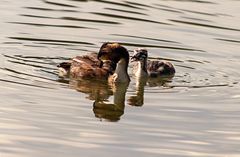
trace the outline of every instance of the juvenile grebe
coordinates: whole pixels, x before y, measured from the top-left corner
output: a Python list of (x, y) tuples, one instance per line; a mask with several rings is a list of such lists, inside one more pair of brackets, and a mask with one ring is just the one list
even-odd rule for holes
[(105, 80), (107, 79), (112, 82), (128, 82), (130, 81), (127, 69), (129, 61), (129, 55), (128, 51), (124, 47), (117, 43), (111, 43), (107, 42), (109, 43), (104, 43), (101, 47), (98, 54), (94, 53), (88, 55), (78, 56), (77, 56), (70, 61), (61, 63), (58, 65), (59, 69), (59, 75), (60, 77), (68, 75), (72, 78), (79, 79), (96, 79)]
[(136, 67), (134, 67), (135, 69), (135, 76), (140, 77), (146, 76), (151, 77), (171, 76), (173, 76), (175, 73), (175, 69), (173, 65), (169, 62), (163, 61), (152, 61), (148, 60), (148, 53), (146, 49), (140, 48), (135, 50), (134, 49), (134, 53), (131, 59), (132, 62), (136, 62), (138, 63)]

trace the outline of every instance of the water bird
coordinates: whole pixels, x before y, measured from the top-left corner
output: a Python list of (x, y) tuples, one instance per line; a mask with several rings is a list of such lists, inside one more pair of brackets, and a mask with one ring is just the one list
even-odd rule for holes
[(101, 47), (98, 53), (93, 53), (81, 56), (77, 56), (70, 60), (71, 61), (61, 63), (58, 65), (59, 71), (59, 76), (61, 77), (70, 76), (70, 78), (81, 79), (88, 79), (107, 80), (110, 82), (129, 82), (130, 78), (127, 70), (129, 62), (129, 54), (126, 48), (121, 45), (117, 43), (105, 42)]
[(137, 64), (133, 67), (134, 71), (136, 77), (148, 77), (152, 78), (161, 77), (168, 76), (166, 77), (174, 76), (175, 72), (175, 69), (172, 63), (165, 61), (159, 61), (153, 60), (155, 61), (149, 60), (148, 59), (148, 52), (146, 49), (142, 48), (139, 48), (133, 51), (135, 52), (131, 58), (131, 62), (137, 62)]

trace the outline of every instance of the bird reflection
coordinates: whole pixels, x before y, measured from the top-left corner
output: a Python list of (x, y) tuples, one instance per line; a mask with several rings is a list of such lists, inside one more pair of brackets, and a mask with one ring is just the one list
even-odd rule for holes
[[(69, 82), (70, 87), (75, 89), (80, 92), (88, 94), (87, 95), (87, 99), (95, 101), (93, 103), (93, 111), (95, 115), (95, 117), (111, 121), (116, 121), (120, 120), (120, 117), (124, 114), (125, 102), (125, 97), (126, 93), (129, 83), (117, 83), (109, 84), (108, 82), (92, 80), (72, 80), (72, 78)], [(113, 98), (112, 103), (110, 100), (111, 95)]]
[(135, 88), (136, 89), (134, 95), (130, 96), (128, 99), (128, 105), (135, 106), (142, 106), (144, 103), (144, 90), (145, 86), (153, 87), (160, 86), (167, 86), (167, 83), (172, 81), (172, 77), (156, 78), (151, 78), (147, 76), (142, 76), (140, 77), (136, 77), (136, 81)]
[[(101, 120), (107, 120), (113, 122), (120, 120), (121, 116), (124, 114), (126, 94), (129, 83), (110, 83), (106, 81), (100, 80), (78, 80), (70, 78), (69, 80), (63, 79), (58, 80), (59, 82), (68, 83), (70, 87), (82, 93), (87, 94), (86, 98), (93, 101), (93, 112), (95, 116)], [(149, 87), (166, 86), (172, 79), (172, 77), (156, 78), (151, 78), (147, 76), (145, 77), (136, 77), (135, 90), (134, 94), (128, 97), (127, 100), (128, 105), (135, 106), (139, 107), (144, 105), (144, 91), (146, 86)]]
[(103, 101), (102, 99), (98, 99), (94, 102), (93, 107), (93, 111), (96, 117), (103, 119), (101, 118), (107, 119), (111, 121), (116, 121), (120, 120), (120, 117), (124, 114), (125, 102), (125, 97), (127, 89), (129, 83), (116, 83), (111, 85), (113, 93), (113, 102)]
[(136, 85), (135, 89), (136, 87), (135, 95), (129, 97), (128, 100), (128, 104), (132, 106), (142, 106), (144, 103), (144, 88), (147, 82), (148, 78), (147, 76), (145, 77), (140, 77), (136, 79)]
[[(86, 98), (93, 101), (93, 112), (97, 118), (103, 120), (103, 119), (114, 122), (118, 121), (124, 113), (125, 104), (125, 100), (127, 89), (130, 83), (111, 83), (111, 84), (106, 81), (98, 80), (78, 80), (72, 79), (68, 80), (60, 79), (59, 82), (68, 83), (70, 87), (80, 92), (87, 94)], [(171, 82), (172, 77), (158, 78), (151, 78), (147, 76), (145, 77), (137, 77), (135, 85), (135, 91), (134, 95), (129, 96), (127, 100), (128, 105), (135, 106), (143, 106), (144, 102), (144, 90), (145, 86), (151, 87), (162, 86), (167, 86), (168, 82)]]

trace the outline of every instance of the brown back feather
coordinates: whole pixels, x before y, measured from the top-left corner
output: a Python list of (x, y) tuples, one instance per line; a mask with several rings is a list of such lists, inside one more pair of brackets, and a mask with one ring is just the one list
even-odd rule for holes
[(158, 61), (148, 61), (147, 69), (149, 74), (151, 75), (149, 76), (156, 77), (160, 75), (173, 75), (175, 72), (175, 70), (173, 66), (170, 62)]
[(78, 56), (74, 58), (73, 57), (73, 61), (71, 67), (70, 75), (75, 78), (92, 79), (103, 79), (101, 78), (107, 79), (110, 74), (111, 74), (113, 70), (111, 65), (106, 65), (111, 63), (107, 63), (101, 66), (103, 66), (104, 67), (100, 67), (102, 62), (97, 59), (97, 53), (91, 54), (82, 56)]

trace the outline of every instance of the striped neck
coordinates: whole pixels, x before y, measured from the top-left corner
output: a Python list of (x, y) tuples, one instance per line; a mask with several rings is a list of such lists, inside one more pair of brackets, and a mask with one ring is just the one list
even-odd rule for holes
[(135, 72), (136, 77), (140, 77), (147, 76), (148, 75), (147, 68), (147, 60), (142, 60), (144, 61), (138, 61), (137, 64), (137, 69), (136, 74)]

